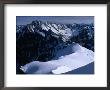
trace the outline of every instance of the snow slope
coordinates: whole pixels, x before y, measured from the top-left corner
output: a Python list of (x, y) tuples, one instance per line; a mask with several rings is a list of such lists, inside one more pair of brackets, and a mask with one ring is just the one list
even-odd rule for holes
[(22, 71), (28, 74), (47, 74), (51, 72), (51, 73), (56, 74), (60, 74), (68, 72), (76, 69), (89, 64), (90, 63), (94, 61), (94, 52), (83, 47), (78, 44), (74, 43), (70, 45), (64, 49), (59, 51), (54, 59), (50, 61), (44, 62), (34, 61), (23, 66), (21, 68)]

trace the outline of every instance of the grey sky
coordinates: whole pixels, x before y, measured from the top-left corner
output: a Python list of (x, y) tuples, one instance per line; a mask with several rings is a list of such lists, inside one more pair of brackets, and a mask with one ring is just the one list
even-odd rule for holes
[(35, 20), (40, 20), (45, 22), (46, 21), (54, 22), (59, 23), (73, 24), (74, 23), (86, 23), (86, 24), (90, 23), (94, 23), (94, 16), (16, 16), (16, 24), (19, 25), (25, 25), (30, 23)]

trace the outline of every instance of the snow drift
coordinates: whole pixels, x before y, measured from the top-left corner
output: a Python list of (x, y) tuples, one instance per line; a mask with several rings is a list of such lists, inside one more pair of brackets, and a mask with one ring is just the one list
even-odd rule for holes
[(94, 52), (90, 50), (85, 48), (85, 47), (80, 46), (79, 44), (73, 43), (69, 45), (64, 49), (59, 51), (58, 52), (55, 58), (53, 58), (53, 60), (45, 62), (35, 61), (34, 61), (23, 66), (22, 65), (20, 69), (25, 73), (30, 74), (46, 74), (50, 73), (57, 74), (62, 74), (76, 69), (89, 64), (90, 63), (94, 61)]

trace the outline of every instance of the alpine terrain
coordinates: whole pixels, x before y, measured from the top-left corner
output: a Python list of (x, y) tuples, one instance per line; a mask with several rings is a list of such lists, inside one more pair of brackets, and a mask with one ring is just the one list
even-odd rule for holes
[(19, 74), (23, 73), (28, 74), (60, 74), (67, 73), (71, 71), (75, 70), (82, 67), (94, 62), (94, 27), (93, 23), (89, 24), (85, 24), (83, 23), (79, 24), (75, 23), (71, 24), (65, 24), (53, 22), (50, 22), (46, 21), (46, 22), (38, 20), (34, 20), (36, 21), (32, 21), (32, 23), (25, 25), (16, 25), (16, 73)]

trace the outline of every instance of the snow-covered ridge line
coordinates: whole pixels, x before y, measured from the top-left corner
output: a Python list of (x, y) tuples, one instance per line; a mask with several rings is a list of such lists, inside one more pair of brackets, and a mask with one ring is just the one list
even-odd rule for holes
[[(25, 65), (21, 67), (21, 69), (24, 73), (31, 74), (47, 74), (51, 72), (51, 73), (56, 74), (60, 74), (68, 72), (76, 69), (86, 65), (94, 61), (94, 52), (83, 47), (78, 44), (74, 44), (76, 43), (69, 45), (68, 47), (63, 50), (63, 53), (62, 50), (58, 52), (61, 52), (61, 57), (60, 57), (56, 60), (48, 61), (46, 62), (34, 61)], [(72, 51), (72, 53), (67, 55), (65, 55), (66, 52), (70, 52), (68, 51)]]

